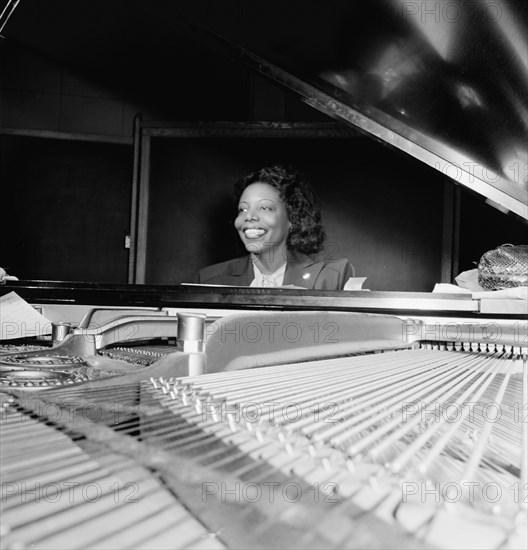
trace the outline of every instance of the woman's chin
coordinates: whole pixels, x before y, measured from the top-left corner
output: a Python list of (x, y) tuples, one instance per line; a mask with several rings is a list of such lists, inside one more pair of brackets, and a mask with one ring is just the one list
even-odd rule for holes
[(250, 253), (251, 253), (255, 255), (259, 255), (263, 252), (263, 247), (261, 243), (255, 243), (247, 242), (249, 243), (245, 243), (246, 250)]

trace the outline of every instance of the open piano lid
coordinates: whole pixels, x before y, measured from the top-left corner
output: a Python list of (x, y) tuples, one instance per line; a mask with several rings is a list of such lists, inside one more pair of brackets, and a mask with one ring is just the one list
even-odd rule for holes
[(501, 210), (528, 219), (528, 5), (522, 0), (498, 0), (477, 2), (380, 0), (359, 1), (341, 0), (322, 1), (302, 0), (251, 2), (199, 0), (188, 5), (162, 0), (165, 20), (180, 24), (182, 16), (194, 23), (189, 27), (196, 38), (251, 66), (256, 70), (299, 94), (303, 101), (363, 133), (414, 156), (479, 195)]

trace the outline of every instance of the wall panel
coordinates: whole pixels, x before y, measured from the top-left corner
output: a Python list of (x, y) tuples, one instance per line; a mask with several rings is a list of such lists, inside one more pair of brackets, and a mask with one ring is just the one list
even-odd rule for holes
[(2, 231), (0, 235), (0, 265), (7, 267), (11, 273), (25, 279), (127, 282), (128, 250), (124, 248), (124, 239), (129, 229), (130, 195), (132, 160), (132, 146), (8, 136), (0, 136), (2, 197)]

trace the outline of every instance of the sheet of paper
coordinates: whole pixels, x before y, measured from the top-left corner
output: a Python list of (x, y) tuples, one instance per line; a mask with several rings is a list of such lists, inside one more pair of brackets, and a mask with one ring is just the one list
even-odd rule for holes
[(38, 336), (51, 333), (51, 321), (39, 313), (24, 300), (14, 292), (10, 292), (0, 298), (0, 340), (4, 340)]
[(346, 282), (343, 290), (363, 290), (362, 287), (363, 284), (367, 278), (368, 277), (350, 277), (347, 282)]
[(452, 293), (467, 294), (471, 293), (473, 299), (479, 299), (502, 300), (508, 299), (513, 300), (519, 300), (528, 301), (528, 287), (517, 287), (492, 291), (471, 291), (466, 288), (462, 288), (456, 285), (441, 283), (437, 283), (433, 289), (433, 293)]
[(244, 286), (240, 285), (236, 287), (232, 285), (211, 284), (191, 283), (186, 283), (184, 282), (180, 285), (187, 286), (212, 287), (227, 288), (253, 288), (257, 289), (258, 288), (263, 289), (261, 288), (272, 289), (276, 288), (279, 289), (301, 289), (306, 290), (306, 288), (304, 287), (292, 285), (285, 285), (273, 287), (258, 287)]
[(478, 299), (493, 299), (497, 300), (512, 299), (521, 300), (525, 301), (528, 300), (528, 287), (523, 286), (521, 287), (517, 287), (499, 290), (492, 291), (478, 292), (473, 292), (473, 298)]
[(437, 283), (434, 288), (432, 292), (435, 293), (459, 294), (464, 294), (468, 295), (472, 292), (466, 288), (461, 287), (456, 285), (445, 283)]
[(246, 286), (244, 286), (233, 287), (233, 285), (212, 284), (192, 283), (181, 282), (180, 285), (185, 286), (192, 286), (207, 287), (211, 287), (232, 288), (250, 288)]

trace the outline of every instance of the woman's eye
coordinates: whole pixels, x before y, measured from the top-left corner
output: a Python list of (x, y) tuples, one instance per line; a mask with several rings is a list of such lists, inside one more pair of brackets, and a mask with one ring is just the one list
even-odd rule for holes
[(239, 213), (241, 213), (247, 210), (247, 208), (245, 207), (239, 207), (238, 210)]

